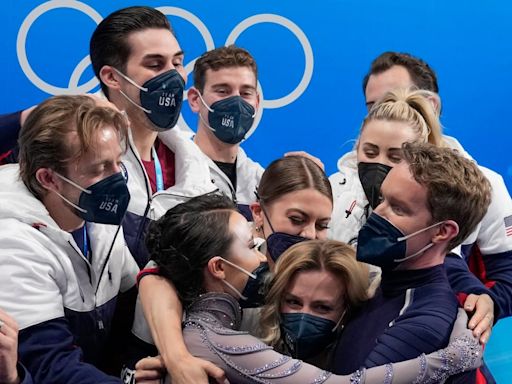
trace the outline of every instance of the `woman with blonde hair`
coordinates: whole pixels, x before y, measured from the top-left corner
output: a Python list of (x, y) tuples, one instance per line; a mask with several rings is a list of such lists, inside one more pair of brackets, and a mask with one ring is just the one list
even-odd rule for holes
[(358, 307), (367, 300), (368, 278), (368, 271), (365, 265), (357, 262), (353, 248), (341, 242), (330, 240), (310, 240), (293, 246), (281, 256), (275, 266), (275, 273), (270, 283), (265, 305), (261, 311), (261, 337), (263, 341), (273, 347), (278, 351), (306, 361), (320, 367), (326, 367), (330, 354), (340, 332), (349, 318), (352, 310)]
[(383, 99), (374, 104), (363, 121), (354, 151), (348, 153), (338, 160), (338, 172), (329, 177), (333, 191), (334, 205), (329, 237), (334, 239), (352, 244), (356, 243), (359, 230), (371, 212), (380, 203), (380, 187), (389, 170), (401, 161), (401, 147), (404, 142), (429, 142), (437, 146), (451, 146), (443, 137), (437, 111), (440, 109), (440, 101), (438, 96), (429, 91), (413, 89), (397, 89), (385, 95)]

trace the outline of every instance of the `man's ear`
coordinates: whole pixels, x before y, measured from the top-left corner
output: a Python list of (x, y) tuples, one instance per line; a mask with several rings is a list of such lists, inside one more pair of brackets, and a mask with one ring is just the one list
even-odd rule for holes
[(257, 201), (251, 204), (250, 207), (252, 213), (254, 224), (256, 228), (264, 226), (263, 225), (263, 212), (260, 203)]
[(195, 113), (199, 113), (200, 109), (201, 102), (200, 97), (200, 93), (198, 89), (194, 87), (191, 87), (188, 91), (187, 96), (188, 102), (191, 110)]
[(221, 257), (219, 256), (214, 256), (209, 260), (207, 265), (208, 271), (212, 277), (213, 277), (220, 280), (224, 280), (225, 278), (225, 272), (223, 262)]
[(53, 191), (57, 190), (57, 191), (61, 189), (61, 181), (55, 173), (54, 171), (48, 168), (40, 168), (35, 172), (36, 179), (41, 186), (45, 189), (49, 191)]
[(437, 232), (435, 236), (433, 237), (432, 242), (435, 244), (444, 242), (448, 242), (457, 236), (459, 232), (459, 226), (455, 221), (451, 220), (447, 220), (440, 224)]
[(429, 94), (426, 98), (430, 101), (433, 106), (434, 110), (435, 111), (438, 118), (441, 112), (441, 100), (438, 94), (432, 93), (434, 94)]
[(102, 83), (106, 85), (109, 89), (113, 89), (118, 90), (121, 88), (120, 85), (120, 80), (121, 76), (114, 70), (114, 68), (108, 65), (104, 65), (101, 69), (99, 73), (99, 76)]

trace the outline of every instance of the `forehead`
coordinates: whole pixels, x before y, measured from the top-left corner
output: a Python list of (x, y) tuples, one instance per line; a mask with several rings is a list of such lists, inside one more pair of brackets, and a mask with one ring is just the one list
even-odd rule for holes
[(160, 55), (166, 57), (171, 57), (181, 51), (180, 45), (170, 30), (159, 28), (150, 28), (130, 33), (127, 39), (127, 44), (129, 45), (131, 52), (129, 60), (139, 60), (148, 55)]
[(387, 147), (400, 148), (404, 142), (411, 142), (417, 139), (415, 132), (409, 124), (404, 122), (376, 119), (366, 123), (361, 133), (359, 142), (362, 144), (367, 143), (371, 143), (381, 147)]
[(295, 273), (287, 287), (287, 292), (304, 300), (317, 301), (337, 301), (345, 293), (345, 285), (341, 278), (326, 270), (313, 270), (309, 271), (299, 271)]
[(368, 102), (375, 102), (384, 96), (388, 92), (400, 88), (407, 88), (414, 85), (408, 71), (404, 66), (396, 65), (381, 73), (372, 74), (369, 78), (365, 92), (366, 100)]
[(246, 66), (234, 66), (232, 67), (226, 67), (215, 70), (211, 69), (207, 69), (205, 73), (205, 86), (210, 87), (214, 86), (218, 84), (228, 84), (234, 86), (247, 86), (256, 87), (256, 78), (255, 74), (251, 68)]
[(306, 213), (311, 217), (330, 218), (332, 211), (332, 203), (328, 197), (315, 189), (310, 188), (300, 190), (287, 193), (274, 200), (271, 204), (272, 207), (277, 207), (284, 210), (294, 209), (298, 209)]
[(427, 208), (427, 191), (425, 187), (417, 182), (410, 171), (409, 166), (406, 162), (401, 162), (392, 168), (384, 180), (382, 187), (382, 192), (387, 200), (392, 199), (396, 199), (404, 202), (411, 206), (415, 206), (418, 208)]
[[(93, 132), (88, 140), (89, 149), (81, 157), (72, 161), (81, 166), (86, 166), (91, 163), (97, 162), (102, 160), (115, 158), (119, 157), (122, 153), (120, 138), (119, 134), (115, 128), (109, 125), (105, 125)], [(81, 146), (80, 140), (76, 131), (72, 131), (68, 135), (67, 139), (71, 149), (71, 153), (79, 153)]]
[(248, 222), (240, 213), (234, 211), (230, 214), (229, 223), (229, 227), (230, 231), (234, 236), (235, 241), (238, 239), (245, 242), (250, 240), (252, 236), (251, 228)]

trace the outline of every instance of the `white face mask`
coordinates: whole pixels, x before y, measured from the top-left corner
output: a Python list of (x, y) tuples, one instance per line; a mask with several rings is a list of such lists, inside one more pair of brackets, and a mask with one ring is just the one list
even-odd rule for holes
[[(241, 272), (245, 274), (250, 278), (253, 279), (257, 279), (256, 275), (237, 265), (224, 258), (219, 256), (221, 260), (222, 260), (228, 264)], [(240, 291), (227, 281), (224, 279), (220, 281), (224, 284), (234, 292), (237, 296), (239, 298), (243, 300), (247, 300), (248, 298), (241, 293)]]

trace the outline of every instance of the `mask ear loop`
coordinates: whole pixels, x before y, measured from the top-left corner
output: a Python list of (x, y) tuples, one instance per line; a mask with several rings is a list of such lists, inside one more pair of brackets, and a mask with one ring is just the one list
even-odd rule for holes
[[(144, 92), (148, 92), (148, 88), (142, 87), (140, 86), (130, 78), (124, 74), (114, 67), (112, 67), (116, 72), (131, 84), (140, 90)], [(152, 113), (152, 111), (145, 108), (135, 102), (125, 93), (120, 89), (119, 92), (131, 103), (138, 108), (147, 113)]]
[(402, 262), (413, 258), (423, 253), (434, 245), (435, 244), (431, 242), (421, 249), (413, 254), (400, 259), (394, 259), (394, 262)]
[(340, 326), (340, 328), (342, 331), (344, 327), (344, 324), (341, 324), (341, 323), (345, 316), (348, 310), (348, 306), (343, 312), (340, 317), (338, 321), (332, 330), (333, 334)]
[(258, 202), (260, 203), (260, 206), (265, 217), (273, 233), (277, 233), (276, 232), (273, 227), (270, 220), (265, 207), (257, 191), (254, 192), (254, 193)]
[(412, 233), (404, 236), (402, 237), (397, 238), (397, 241), (403, 241), (415, 236), (421, 233), (437, 226), (444, 223), (444, 221), (442, 221), (437, 223), (436, 223)]
[[(423, 253), (434, 245), (435, 244), (431, 242), (421, 249), (413, 254), (400, 259), (394, 259), (394, 262), (402, 262), (413, 258)], [(444, 223), (444, 221), (443, 221), (431, 225), (425, 228), (419, 230), (408, 235), (401, 237), (397, 238), (397, 241), (403, 241), (408, 239), (418, 234), (428, 230)]]
[[(198, 95), (202, 103), (207, 109), (207, 110), (212, 113), (215, 111), (212, 109), (206, 104), (199, 91), (197, 91), (198, 93)], [(213, 132), (217, 131), (212, 127), (210, 126), (208, 122), (207, 123), (199, 111), (199, 117), (202, 122)]]
[[(85, 189), (71, 180), (61, 175), (57, 172), (54, 172), (58, 177), (67, 182), (76, 188), (85, 193), (90, 194), (92, 193), (92, 191)], [(55, 193), (66, 202), (73, 207), (83, 213), (87, 213), (88, 211), (87, 210), (80, 207), (72, 202), (61, 194), (55, 190), (51, 190)]]
[[(256, 279), (256, 275), (233, 263), (220, 256), (219, 257), (219, 258), (231, 266), (243, 273), (249, 276), (249, 278)], [(229, 288), (235, 293), (236, 293), (239, 298), (243, 300), (247, 300), (248, 298), (244, 295), (230, 283), (224, 279), (220, 281), (227, 286)]]

